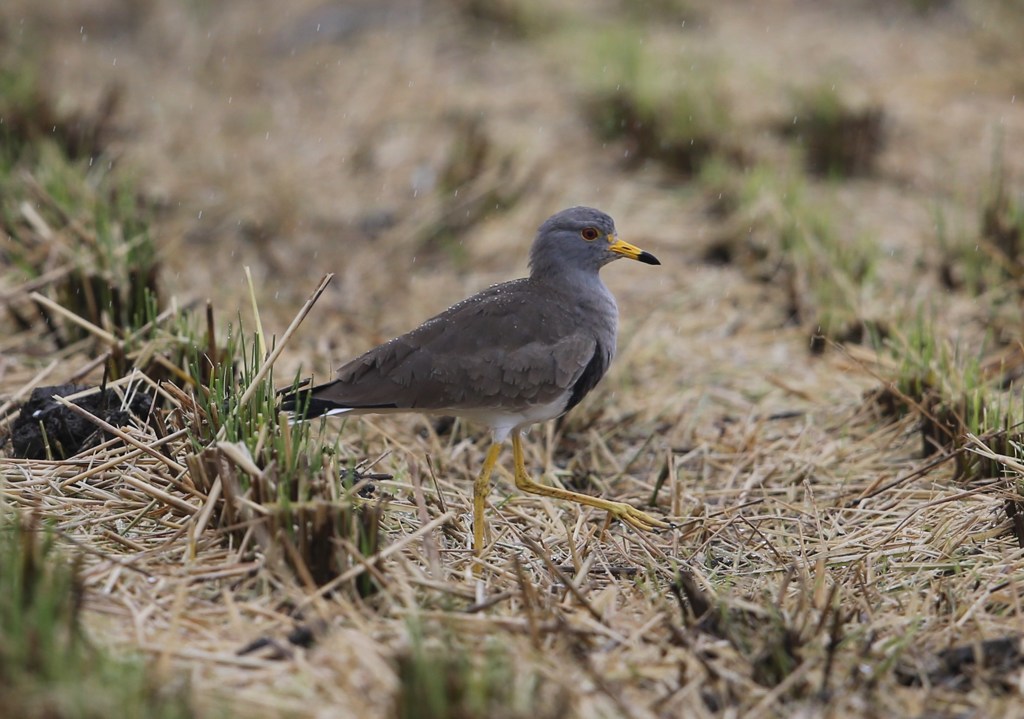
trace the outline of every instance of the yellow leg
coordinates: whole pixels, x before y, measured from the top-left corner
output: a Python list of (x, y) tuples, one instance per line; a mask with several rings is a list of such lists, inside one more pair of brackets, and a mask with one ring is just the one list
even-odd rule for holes
[(473, 494), (474, 504), (473, 526), (474, 540), (474, 552), (477, 556), (481, 555), (484, 547), (486, 526), (484, 512), (486, 499), (489, 492), (490, 478), (501, 451), (501, 443), (495, 443), (490, 446), (480, 474), (474, 483), (474, 490)]
[(638, 529), (649, 531), (658, 528), (669, 528), (673, 525), (657, 519), (627, 504), (603, 499), (563, 489), (538, 484), (531, 479), (526, 472), (520, 434), (514, 431), (512, 440), (515, 468), (515, 484), (521, 491), (574, 502), (606, 510), (617, 518)]

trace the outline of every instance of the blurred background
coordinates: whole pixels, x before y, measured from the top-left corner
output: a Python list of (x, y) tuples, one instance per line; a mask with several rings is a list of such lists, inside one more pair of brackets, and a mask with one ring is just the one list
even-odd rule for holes
[[(534, 230), (548, 214), (576, 203), (597, 206), (615, 216), (622, 236), (662, 257), (664, 268), (656, 273), (616, 266), (605, 273), (628, 317), (666, 310), (660, 323), (682, 332), (677, 316), (698, 311), (720, 326), (791, 327), (847, 339), (921, 302), (922, 293), (983, 281), (971, 257), (994, 176), (1003, 176), (1009, 198), (1020, 202), (1024, 121), (1019, 95), (1024, 87), (1024, 8), (1011, 1), (702, 2), (698, 0), (407, 0), (163, 2), (7, 0), (0, 11), (3, 62), (8, 74), (32, 73), (55, 116), (90, 126), (96, 142), (87, 152), (133, 184), (154, 217), (166, 291), (177, 296), (208, 296), (230, 313), (244, 293), (242, 266), (253, 268), (264, 310), (290, 317), (324, 271), (338, 274), (319, 318), (338, 348), (311, 332), (300, 338), (320, 370), (484, 285), (521, 274)], [(743, 310), (730, 318), (728, 303), (742, 303)]]

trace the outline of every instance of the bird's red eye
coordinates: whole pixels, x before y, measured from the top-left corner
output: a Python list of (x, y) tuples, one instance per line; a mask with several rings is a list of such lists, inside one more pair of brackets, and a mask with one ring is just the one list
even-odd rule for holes
[(581, 236), (584, 240), (591, 241), (595, 240), (599, 237), (600, 233), (596, 228), (592, 227), (585, 227), (581, 232)]

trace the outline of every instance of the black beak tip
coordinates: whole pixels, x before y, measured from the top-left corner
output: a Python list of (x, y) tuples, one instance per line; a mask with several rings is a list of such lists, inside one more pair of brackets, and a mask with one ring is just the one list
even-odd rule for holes
[(660, 261), (652, 254), (646, 251), (642, 251), (637, 258), (640, 262), (647, 264), (654, 265), (661, 265)]

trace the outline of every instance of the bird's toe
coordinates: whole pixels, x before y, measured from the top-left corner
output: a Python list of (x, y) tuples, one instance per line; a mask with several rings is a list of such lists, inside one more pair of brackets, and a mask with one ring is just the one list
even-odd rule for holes
[(644, 531), (652, 531), (656, 529), (669, 529), (672, 525), (664, 521), (658, 519), (630, 505), (620, 503), (612, 512), (618, 518), (631, 526)]

